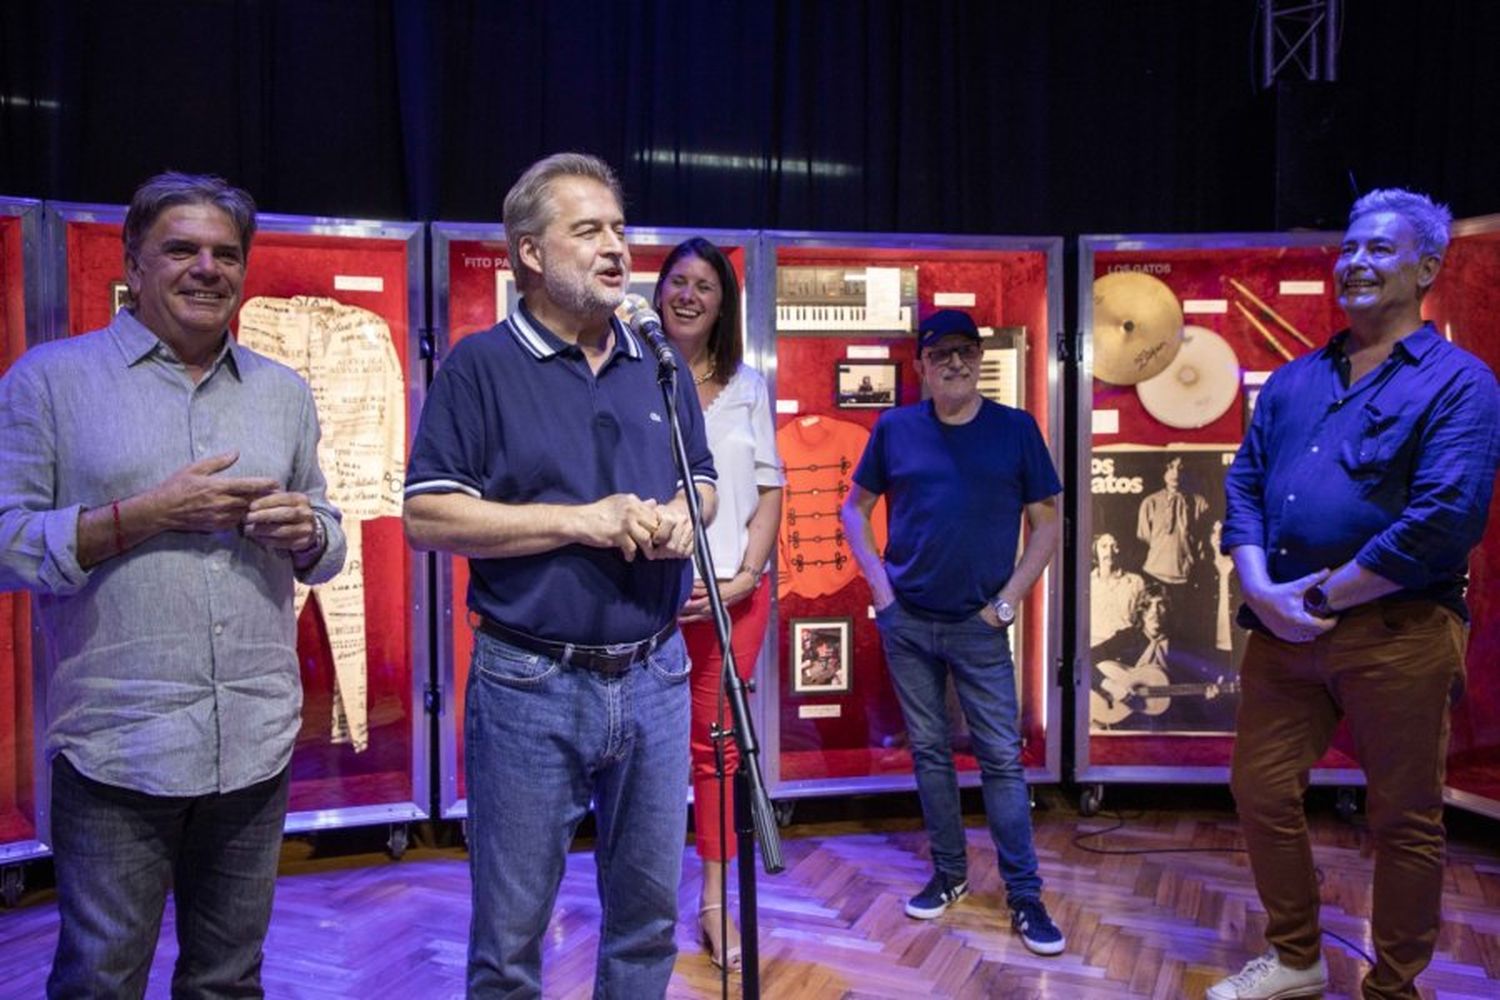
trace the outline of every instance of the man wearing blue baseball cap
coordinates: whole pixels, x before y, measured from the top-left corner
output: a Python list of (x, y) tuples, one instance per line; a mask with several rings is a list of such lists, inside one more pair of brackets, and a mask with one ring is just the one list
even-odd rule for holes
[[(1018, 605), (1056, 553), (1060, 535), (1058, 500), (1062, 487), (1039, 428), (1030, 414), (985, 399), (977, 389), (982, 349), (974, 319), (960, 310), (940, 310), (921, 323), (916, 366), (928, 398), (917, 404), (887, 411), (878, 420), (854, 476), (854, 487), (841, 512), (850, 548), (870, 586), (886, 658), (910, 736), (919, 793), (935, 868), (933, 879), (905, 906), (908, 916), (933, 919), (968, 892), (966, 850), (945, 698), (950, 673), (971, 733), (980, 768), (986, 814), (1006, 889), (1013, 927), (1029, 950), (1046, 956), (1061, 953), (1066, 942), (1043, 904), (1022, 764), (1014, 665), (1007, 635)], [(871, 525), (872, 508), (883, 493), (889, 508), (889, 543), (881, 558)], [(1031, 531), (1018, 560), (1019, 529), (1023, 514)]]

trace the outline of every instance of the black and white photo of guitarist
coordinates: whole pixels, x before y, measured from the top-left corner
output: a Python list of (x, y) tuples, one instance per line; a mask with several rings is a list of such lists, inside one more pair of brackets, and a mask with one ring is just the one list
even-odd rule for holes
[(1169, 590), (1154, 582), (1146, 584), (1133, 609), (1131, 626), (1092, 648), (1093, 671), (1090, 696), (1091, 729), (1158, 732), (1232, 732), (1238, 689), (1236, 681), (1224, 675), (1220, 658), (1210, 658), (1191, 644), (1174, 642), (1173, 606)]

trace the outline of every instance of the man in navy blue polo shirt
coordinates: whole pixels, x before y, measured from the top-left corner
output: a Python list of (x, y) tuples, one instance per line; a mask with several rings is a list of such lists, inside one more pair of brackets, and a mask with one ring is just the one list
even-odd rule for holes
[[(689, 731), (688, 664), (675, 618), (691, 587), (692, 535), (652, 353), (614, 316), (631, 274), (619, 183), (604, 162), (579, 154), (556, 154), (529, 167), (506, 196), (503, 219), (521, 300), (518, 310), (494, 328), (461, 341), (443, 362), (426, 401), (408, 472), (404, 520), (411, 544), (470, 558), (468, 605), (477, 630), (467, 691), (465, 745), (473, 906), (468, 969), (469, 996), (536, 997), (541, 993), (541, 947), (574, 831), (593, 801), (598, 827), (596, 850), (603, 915), (595, 996), (631, 998), (664, 996), (675, 959), (676, 902), (686, 824)], [(715, 502), (713, 467), (693, 386), (682, 379), (676, 401), (695, 483), (710, 519)]]
[(1334, 270), (1337, 295), (1350, 323), (1322, 348), (1283, 366), (1267, 382), (1227, 481), (1227, 517), (1220, 544), (1234, 559), (1245, 597), (1239, 621), (1252, 630), (1243, 663), (1232, 784), (1259, 896), (1266, 909), (1268, 952), (1208, 990), (1209, 1000), (1251, 1000), (1322, 995), (1327, 977), (1320, 946), (1318, 877), (1302, 811), (1309, 770), (1324, 753), (1339, 718), (1346, 719), (1369, 786), (1368, 807), (1376, 854), (1371, 926), (1376, 962), (1361, 984), (1364, 998), (1417, 998), (1416, 977), (1428, 965), (1438, 932), (1443, 871), (1443, 781), (1451, 699), (1461, 693), (1468, 617), (1464, 596), (1469, 552), (1483, 536), (1500, 449), (1496, 379), (1480, 360), (1447, 342), (1421, 315), (1421, 300), (1438, 275), (1449, 238), (1450, 213), (1421, 194), (1379, 189), (1356, 201)]
[[(929, 399), (881, 414), (853, 477), (855, 485), (841, 512), (851, 550), (870, 586), (889, 670), (908, 727), (919, 793), (935, 867), (933, 879), (905, 906), (908, 916), (933, 919), (967, 892), (967, 859), (945, 697), (950, 672), (980, 764), (985, 807), (1015, 930), (1033, 953), (1052, 955), (1063, 951), (1064, 939), (1043, 905), (1022, 762), (1015, 677), (1007, 630), (1016, 618), (1016, 608), (1056, 552), (1060, 529), (1056, 504), (1062, 487), (1036, 423), (1030, 415), (983, 398), (977, 388), (982, 349), (974, 320), (959, 310), (941, 310), (921, 324), (917, 367)], [(889, 509), (889, 538), (882, 562), (871, 525), (872, 508), (883, 493)], [(1017, 548), (1023, 514), (1032, 530), (1018, 563)]]

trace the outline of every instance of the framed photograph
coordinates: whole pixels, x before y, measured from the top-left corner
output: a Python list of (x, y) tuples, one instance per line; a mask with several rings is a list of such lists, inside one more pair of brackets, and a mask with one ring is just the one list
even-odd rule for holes
[(843, 409), (880, 408), (891, 408), (899, 404), (899, 363), (883, 361), (839, 361), (836, 367), (836, 407)]
[(1122, 446), (1096, 449), (1092, 457), (1090, 562), (1088, 619), (1091, 662), (1090, 727), (1093, 734), (1232, 734), (1239, 701), (1239, 664), (1249, 635), (1236, 623), (1235, 613), (1242, 599), (1233, 561), (1218, 550), (1224, 520), (1224, 477), (1237, 449), (1227, 445), (1159, 448)]
[(851, 689), (852, 618), (808, 618), (791, 620), (790, 648), (792, 652), (792, 692), (798, 695), (848, 693)]
[(129, 298), (128, 285), (123, 281), (112, 281), (109, 286), (112, 304), (111, 315), (117, 312), (128, 304)]

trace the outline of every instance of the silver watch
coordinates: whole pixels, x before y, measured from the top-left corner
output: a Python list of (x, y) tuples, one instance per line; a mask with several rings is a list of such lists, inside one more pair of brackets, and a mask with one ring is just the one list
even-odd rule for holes
[(1016, 616), (1015, 607), (1008, 601), (998, 596), (989, 602), (989, 606), (1003, 626), (1008, 626), (1014, 623)]
[(292, 552), (293, 557), (305, 558), (316, 553), (321, 554), (327, 543), (326, 529), (320, 516), (313, 514), (314, 536), (312, 543), (306, 548)]

